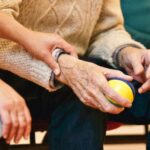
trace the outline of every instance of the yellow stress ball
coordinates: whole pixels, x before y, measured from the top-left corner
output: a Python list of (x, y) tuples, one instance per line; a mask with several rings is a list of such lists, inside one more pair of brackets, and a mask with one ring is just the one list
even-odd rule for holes
[[(120, 95), (125, 98), (126, 98), (132, 103), (134, 99), (135, 94), (135, 90), (133, 85), (128, 81), (118, 78), (112, 78), (114, 79), (110, 79), (108, 82), (109, 86)], [(108, 98), (107, 98), (111, 103), (119, 107), (123, 107), (122, 106), (118, 104), (115, 100)]]

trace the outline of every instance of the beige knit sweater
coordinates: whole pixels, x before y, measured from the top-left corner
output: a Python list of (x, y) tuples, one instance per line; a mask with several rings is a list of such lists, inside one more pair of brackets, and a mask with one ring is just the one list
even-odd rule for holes
[[(128, 44), (135, 44), (138, 46), (142, 47), (142, 45), (132, 40), (123, 27), (123, 20), (120, 8), (120, 0), (0, 0), (0, 11), (6, 12), (8, 14), (13, 16), (17, 20), (25, 26), (33, 30), (51, 33), (56, 32), (68, 42), (74, 46), (80, 55), (83, 55), (87, 53), (90, 55), (94, 55), (108, 61), (109, 63), (113, 63), (112, 55), (115, 50), (121, 46)], [(51, 69), (45, 64), (38, 60), (34, 59), (20, 46), (15, 43), (0, 39), (0, 67), (4, 69), (8, 70), (24, 78), (32, 81), (42, 86), (50, 91), (55, 90), (49, 87), (49, 80), (51, 73)]]

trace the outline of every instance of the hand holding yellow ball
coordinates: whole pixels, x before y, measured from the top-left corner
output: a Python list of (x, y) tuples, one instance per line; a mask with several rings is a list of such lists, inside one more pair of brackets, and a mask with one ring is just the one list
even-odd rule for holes
[[(112, 78), (114, 79), (110, 79), (108, 82), (109, 86), (120, 95), (125, 98), (126, 98), (132, 103), (134, 99), (135, 94), (135, 90), (133, 84), (128, 81), (122, 80), (124, 79), (116, 78)], [(121, 105), (117, 104), (118, 103), (114, 100), (109, 98), (107, 98), (111, 103), (119, 107), (123, 107)]]

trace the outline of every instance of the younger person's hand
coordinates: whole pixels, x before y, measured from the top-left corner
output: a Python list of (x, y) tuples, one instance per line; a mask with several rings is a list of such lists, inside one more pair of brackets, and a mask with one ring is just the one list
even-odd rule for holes
[(57, 48), (59, 48), (63, 50), (67, 53), (75, 57), (77, 57), (77, 54), (74, 48), (59, 36), (60, 35), (49, 33), (43, 33), (39, 32), (29, 31), (28, 38), (24, 38), (24, 40), (20, 42), (30, 54), (34, 57), (43, 61), (44, 62), (54, 71), (55, 75), (59, 75), (60, 74), (60, 70), (59, 66), (52, 56), (52, 52)]
[(30, 113), (27, 107), (23, 98), (12, 88), (4, 82), (1, 79), (0, 81), (0, 117), (2, 124), (2, 135), (5, 140), (6, 138), (6, 142), (9, 143), (13, 138), (15, 143), (18, 143), (21, 138), (23, 137), (26, 139), (27, 139), (30, 133), (31, 129), (31, 118)]
[(146, 92), (146, 91), (150, 90), (150, 51), (145, 49), (141, 49), (130, 47), (128, 47), (124, 49), (119, 53), (119, 60), (120, 66), (124, 68), (127, 72), (130, 75), (136, 80), (142, 83), (142, 85), (139, 89), (139, 92), (142, 93)]

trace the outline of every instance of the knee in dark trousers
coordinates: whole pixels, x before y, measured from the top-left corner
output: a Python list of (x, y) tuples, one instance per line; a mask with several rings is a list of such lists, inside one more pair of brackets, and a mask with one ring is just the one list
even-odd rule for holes
[(66, 97), (64, 102), (59, 105), (52, 115), (51, 122), (48, 132), (48, 137), (50, 146), (50, 150), (102, 150), (103, 148), (103, 143), (105, 135), (105, 114), (99, 111), (86, 106), (79, 101), (81, 100), (79, 100), (72, 91), (72, 94), (70, 94)]

